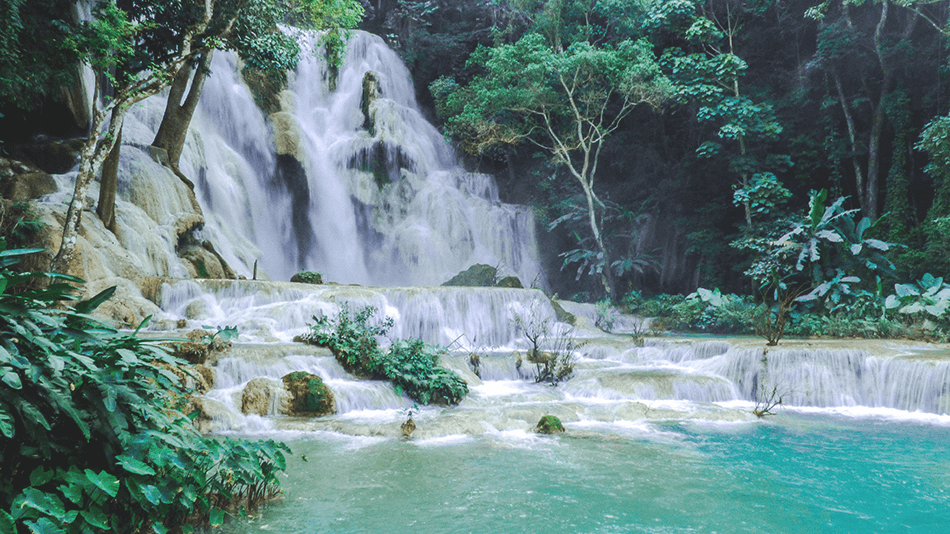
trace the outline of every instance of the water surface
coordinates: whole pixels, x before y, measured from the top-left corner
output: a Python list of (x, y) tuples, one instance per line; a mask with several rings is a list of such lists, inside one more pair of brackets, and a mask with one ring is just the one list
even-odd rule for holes
[(843, 532), (940, 531), (950, 520), (950, 456), (950, 429), (942, 419), (934, 424), (916, 421), (910, 413), (902, 420), (874, 416), (857, 418), (831, 413), (785, 412), (762, 423), (655, 422), (573, 425), (564, 436), (538, 436), (525, 432), (505, 432), (410, 441), (346, 436), (330, 433), (286, 434), (295, 454), (289, 458), (285, 500), (266, 507), (258, 518), (225, 528), (231, 534), (265, 531), (292, 533), (329, 532)]

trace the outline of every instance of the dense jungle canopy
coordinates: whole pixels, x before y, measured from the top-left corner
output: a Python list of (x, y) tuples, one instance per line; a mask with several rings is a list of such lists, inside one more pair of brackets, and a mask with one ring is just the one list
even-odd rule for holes
[[(584, 274), (611, 267), (619, 290), (687, 292), (698, 286), (750, 292), (750, 278), (745, 273), (772, 253), (769, 243), (786, 234), (810, 212), (810, 192), (828, 191), (829, 202), (846, 196), (840, 210), (873, 224), (859, 238), (891, 243), (885, 254), (895, 269), (856, 273), (872, 287), (879, 274), (884, 281), (919, 279), (925, 272), (948, 273), (947, 109), (947, 8), (947, 2), (646, 1), (463, 1), (374, 2), (364, 25), (390, 38), (412, 69), (420, 99), (435, 108), (448, 136), (469, 153), (472, 166), (495, 172), (510, 200), (533, 204), (562, 257), (551, 259), (553, 268), (566, 259), (560, 287), (571, 284), (579, 266)], [(631, 107), (622, 74), (605, 58), (648, 42), (653, 58), (640, 57), (639, 83), (660, 76), (666, 86), (661, 104)], [(584, 60), (581, 102), (606, 122), (586, 122), (582, 133), (559, 106), (568, 106), (566, 89), (556, 79)], [(573, 167), (594, 166), (594, 155), (599, 155), (593, 189), (601, 246), (590, 229), (584, 183), (572, 177)], [(564, 149), (557, 149), (544, 127), (545, 113), (554, 114), (554, 127), (572, 129)], [(580, 276), (591, 296), (604, 293), (597, 277)], [(829, 249), (824, 270), (836, 262)]]

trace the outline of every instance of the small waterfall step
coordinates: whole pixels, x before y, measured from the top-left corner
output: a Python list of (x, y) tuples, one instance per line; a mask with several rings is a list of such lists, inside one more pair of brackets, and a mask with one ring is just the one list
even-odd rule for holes
[(296, 336), (306, 333), (315, 316), (335, 316), (346, 303), (352, 312), (367, 305), (378, 309), (378, 318), (392, 317), (395, 323), (389, 334), (394, 339), (418, 338), (433, 344), (447, 346), (464, 335), (467, 340), (486, 347), (512, 346), (521, 335), (513, 316), (529, 314), (539, 320), (556, 322), (556, 314), (547, 297), (539, 290), (477, 287), (376, 287), (308, 284), (243, 280), (180, 280), (162, 284), (159, 303), (171, 322), (185, 320), (190, 324), (217, 327), (237, 326), (242, 340), (260, 342), (289, 342)]

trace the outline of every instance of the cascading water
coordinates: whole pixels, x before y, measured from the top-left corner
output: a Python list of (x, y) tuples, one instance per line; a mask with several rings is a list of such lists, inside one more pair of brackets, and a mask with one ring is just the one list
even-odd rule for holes
[[(532, 216), (528, 208), (501, 203), (492, 177), (467, 173), (456, 163), (454, 153), (436, 129), (423, 118), (415, 101), (409, 74), (395, 53), (377, 36), (355, 31), (332, 90), (327, 62), (307, 53), (281, 96), (285, 110), (271, 116), (272, 132), (268, 134), (262, 113), (256, 109), (248, 89), (241, 83), (234, 55), (216, 53), (211, 77), (204, 90), (183, 168), (198, 184), (198, 196), (210, 225), (224, 238), (226, 251), (237, 249), (228, 243), (252, 242), (259, 258), (232, 253), (226, 257), (238, 261), (238, 271), (247, 273), (256, 258), (273, 280), (286, 280), (302, 268), (321, 272), (331, 281), (377, 285), (438, 285), (475, 263), (493, 264), (531, 284), (540, 274)], [(371, 95), (363, 86), (373, 79)], [(276, 150), (271, 137), (280, 138)]]
[[(456, 410), (424, 409), (421, 436), (527, 429), (542, 415), (553, 412), (566, 422), (580, 427), (650, 419), (753, 420), (752, 407), (775, 389), (786, 407), (886, 409), (950, 415), (950, 396), (943, 391), (950, 380), (950, 363), (919, 349), (910, 354), (905, 347), (883, 348), (878, 356), (854, 349), (819, 350), (746, 348), (727, 341), (652, 341), (642, 348), (634, 345), (629, 335), (604, 333), (579, 314), (572, 334), (580, 342), (574, 376), (556, 388), (533, 383), (537, 368), (527, 361), (518, 362), (515, 350), (524, 355), (530, 346), (516, 326), (515, 317), (531, 315), (551, 326), (550, 344), (570, 332), (567, 324), (557, 323), (553, 307), (538, 290), (483, 288), (375, 288), (219, 281), (183, 281), (163, 289), (163, 307), (173, 319), (199, 316), (209, 324), (236, 325), (246, 342), (271, 342), (230, 356), (218, 364), (219, 390), (214, 395), (236, 410), (243, 386), (256, 377), (275, 379), (299, 369), (321, 376), (330, 387), (340, 389), (339, 415), (308, 421), (291, 418), (270, 419), (277, 429), (332, 430), (355, 434), (398, 434), (399, 411), (412, 404), (385, 382), (357, 380), (346, 375), (327, 351), (317, 354), (303, 346), (286, 343), (306, 330), (312, 315), (335, 316), (344, 302), (354, 309), (370, 305), (396, 320), (390, 338), (418, 338), (451, 348), (442, 363), (464, 376), (472, 391)], [(480, 353), (479, 374), (475, 375), (468, 359), (471, 352)], [(242, 415), (234, 412), (226, 425), (241, 425)]]

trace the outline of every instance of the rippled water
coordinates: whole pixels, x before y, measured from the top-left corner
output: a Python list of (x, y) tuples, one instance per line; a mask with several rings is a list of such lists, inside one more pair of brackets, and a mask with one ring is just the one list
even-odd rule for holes
[(264, 531), (289, 533), (340, 532), (836, 532), (941, 531), (950, 519), (950, 455), (950, 422), (941, 419), (932, 424), (912, 420), (895, 421), (877, 416), (855, 418), (829, 413), (785, 412), (767, 421), (749, 423), (641, 422), (596, 427), (570, 426), (566, 435), (553, 437), (514, 432), (405, 441), (391, 439), (346, 437), (332, 433), (281, 434), (292, 446), (284, 501), (267, 506), (256, 519), (230, 525), (223, 531), (232, 534)]

